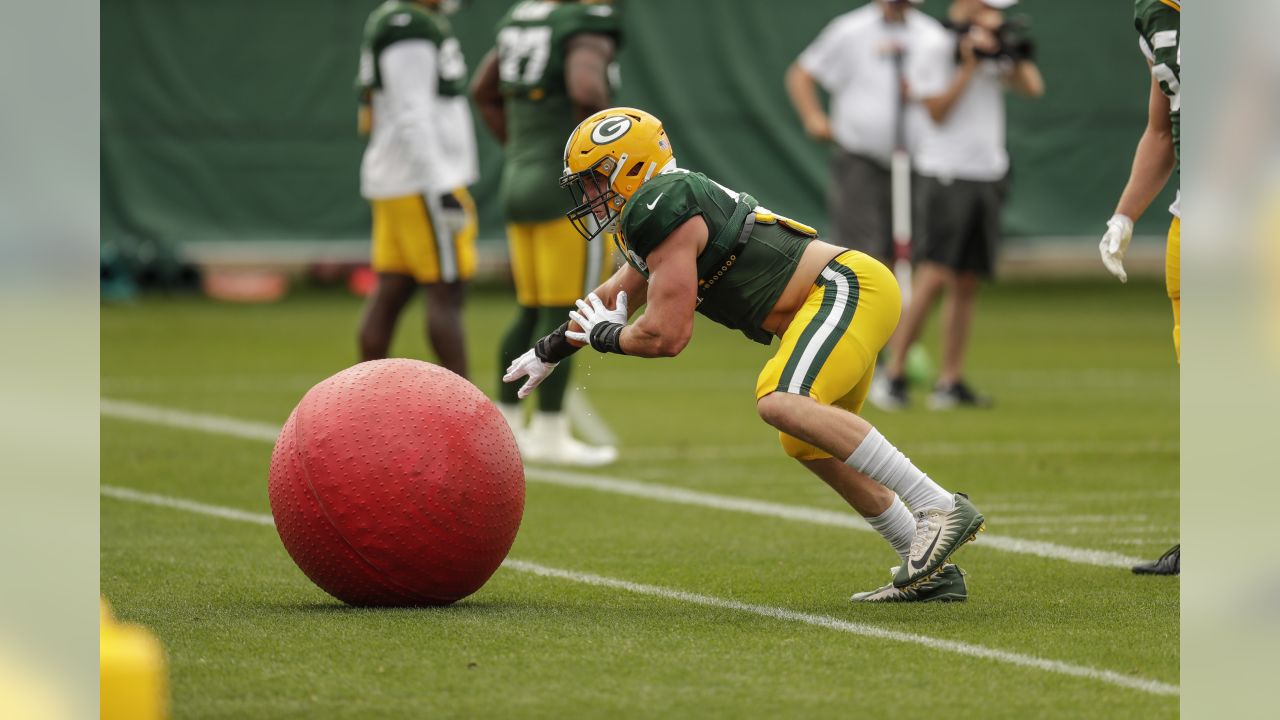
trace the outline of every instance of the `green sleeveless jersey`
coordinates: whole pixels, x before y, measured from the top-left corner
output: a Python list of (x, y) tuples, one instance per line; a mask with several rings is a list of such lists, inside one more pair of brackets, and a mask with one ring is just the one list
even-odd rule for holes
[(708, 227), (708, 242), (698, 259), (699, 299), (698, 312), (721, 325), (740, 331), (756, 342), (768, 345), (774, 336), (760, 328), (795, 272), (805, 248), (817, 235), (810, 229), (760, 208), (752, 196), (732, 191), (701, 174), (675, 168), (644, 183), (626, 204), (619, 220), (617, 240), (629, 265), (648, 278), (647, 256), (684, 222), (700, 214)]
[(504, 98), (507, 127), (504, 170), (500, 185), (500, 197), (507, 220), (517, 222), (542, 222), (562, 217), (571, 207), (570, 195), (557, 184), (562, 171), (564, 146), (578, 122), (568, 95), (565, 74), (566, 40), (579, 33), (596, 33), (621, 38), (616, 9), (607, 5), (527, 0), (515, 4), (498, 24), (496, 48), (498, 58), (500, 90)]
[(1135, 25), (1140, 37), (1139, 43), (1143, 53), (1152, 64), (1152, 72), (1162, 91), (1169, 99), (1175, 154), (1180, 169), (1180, 0), (1135, 0)]
[(403, 40), (426, 40), (437, 47), (438, 80), (437, 94), (443, 96), (460, 96), (466, 93), (467, 70), (459, 41), (453, 34), (450, 23), (441, 13), (435, 12), (418, 3), (405, 0), (387, 0), (369, 15), (364, 28), (356, 87), (363, 97), (383, 86), (378, 60), (382, 52), (396, 42)]

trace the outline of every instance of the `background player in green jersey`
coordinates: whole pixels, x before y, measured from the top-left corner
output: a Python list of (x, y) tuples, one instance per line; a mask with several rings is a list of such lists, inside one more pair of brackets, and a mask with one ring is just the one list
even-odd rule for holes
[[(1135, 25), (1139, 35), (1139, 45), (1151, 69), (1152, 79), (1149, 94), (1147, 125), (1136, 150), (1130, 176), (1100, 244), (1103, 265), (1123, 282), (1127, 281), (1123, 260), (1132, 236), (1134, 225), (1179, 168), (1180, 148), (1180, 0), (1137, 0), (1135, 7)], [(1173, 339), (1176, 355), (1180, 358), (1180, 196), (1169, 209), (1172, 215), (1166, 250), (1166, 285), (1174, 316)], [(1176, 545), (1155, 561), (1134, 567), (1134, 573), (1145, 574), (1177, 575), (1180, 571), (1180, 546)]]
[[(519, 310), (500, 346), (500, 367), (506, 367), (538, 336), (559, 325), (575, 301), (613, 270), (613, 255), (605, 243), (585, 244), (564, 216), (567, 197), (554, 183), (561, 170), (564, 139), (582, 119), (609, 105), (609, 71), (621, 33), (614, 8), (606, 4), (542, 0), (529, 0), (515, 4), (498, 25), (496, 47), (482, 60), (472, 92), (485, 123), (505, 149), (505, 164), (500, 186)], [(536, 410), (527, 430), (514, 388), (502, 385), (499, 406), (511, 425), (527, 460), (586, 466), (604, 465), (617, 459), (616, 448), (589, 446), (572, 438), (563, 405), (571, 376), (567, 371), (541, 387)]]
[[(831, 486), (891, 544), (902, 560), (890, 585), (852, 597), (856, 601), (962, 600), (968, 596), (964, 574), (947, 560), (983, 527), (984, 518), (964, 495), (947, 492), (917, 468), (859, 414), (869, 388), (876, 356), (895, 328), (902, 306), (893, 272), (868, 255), (819, 241), (813, 228), (765, 210), (750, 196), (724, 187), (701, 174), (679, 169), (660, 120), (635, 108), (614, 108), (589, 117), (574, 131), (564, 149), (562, 184), (577, 194), (577, 205), (568, 215), (588, 241), (611, 229), (628, 263), (576, 305), (570, 319), (509, 365), (505, 382), (528, 378), (518, 393), (524, 397), (585, 342), (602, 352), (651, 358), (677, 356), (691, 339), (695, 311), (764, 345), (779, 337), (779, 349), (758, 376), (755, 395), (760, 418), (779, 430), (784, 451)], [(632, 307), (647, 306), (634, 324), (628, 325)]]
[(466, 377), (467, 363), (461, 317), (465, 282), (474, 274), (477, 224), (474, 204), (466, 188), (478, 178), (474, 129), (465, 94), (467, 70), (460, 45), (442, 11), (443, 0), (389, 0), (378, 6), (366, 20), (357, 83), (361, 101), (361, 131), (371, 135), (361, 165), (361, 190), (372, 209), (372, 264), (378, 282), (366, 305), (358, 336), (361, 360), (386, 358), (397, 319), (420, 284), (427, 298), (427, 338), (442, 366)]

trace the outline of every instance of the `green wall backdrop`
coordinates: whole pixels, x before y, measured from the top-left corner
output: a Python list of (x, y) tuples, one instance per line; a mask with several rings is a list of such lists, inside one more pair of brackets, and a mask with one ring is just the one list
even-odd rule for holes
[[(364, 141), (355, 134), (355, 95), (351, 89), (362, 22), (377, 0), (104, 0), (102, 16), (102, 196), (104, 244), (120, 248), (140, 244), (172, 248), (187, 241), (346, 240), (367, 237), (368, 208), (358, 195), (357, 173)], [(786, 99), (782, 78), (787, 65), (830, 19), (862, 3), (841, 0), (629, 0), (623, 5), (628, 33), (620, 59), (623, 87), (618, 102), (646, 108), (664, 118), (682, 166), (704, 171), (729, 186), (750, 192), (773, 209), (825, 227), (826, 149), (807, 141)], [(1137, 49), (1130, 0), (1086, 0), (1074, 3), (1027, 0), (1013, 11), (1031, 16), (1049, 92), (1044, 100), (1009, 102), (1009, 131), (1016, 183), (1005, 224), (1013, 237), (1095, 236), (1112, 210), (1143, 124), (1149, 79)], [(493, 25), (511, 3), (505, 0), (474, 0), (454, 21), (472, 68), (493, 43)], [(474, 190), (482, 212), (482, 237), (497, 239), (503, 234), (493, 197), (502, 162), (500, 151), (479, 128), (483, 177)], [(1139, 231), (1160, 233), (1164, 222), (1161, 198)], [(946, 2), (929, 0), (926, 11), (941, 14)]]

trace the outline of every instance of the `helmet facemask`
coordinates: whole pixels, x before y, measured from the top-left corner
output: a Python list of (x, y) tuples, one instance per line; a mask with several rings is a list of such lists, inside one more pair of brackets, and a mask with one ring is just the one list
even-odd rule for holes
[[(619, 162), (608, 155), (581, 172), (565, 174), (560, 181), (561, 187), (567, 188), (573, 198), (574, 208), (567, 213), (568, 218), (580, 234), (589, 242), (604, 232), (616, 232), (616, 225), (626, 201), (625, 197), (614, 188), (614, 180), (625, 165), (627, 157), (624, 153)], [(603, 210), (603, 220), (600, 214), (598, 210)]]

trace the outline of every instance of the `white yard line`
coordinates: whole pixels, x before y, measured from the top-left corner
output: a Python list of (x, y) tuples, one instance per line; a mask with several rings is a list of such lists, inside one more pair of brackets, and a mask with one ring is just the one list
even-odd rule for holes
[[(672, 503), (788, 520), (816, 525), (872, 531), (863, 519), (852, 513), (735, 497), (648, 482), (641, 482), (610, 476), (555, 469), (543, 466), (526, 466), (526, 478), (531, 481)], [(274, 442), (279, 428), (269, 424), (219, 416), (192, 413), (131, 402), (105, 399), (101, 400), (101, 411), (104, 416), (254, 440)], [(1142, 558), (1107, 551), (1086, 549), (1046, 542), (984, 533), (975, 546), (1094, 566), (1124, 568), (1143, 562)]]
[[(712, 608), (730, 610), (772, 619), (799, 623), (864, 637), (905, 643), (1024, 668), (1086, 679), (1156, 695), (1176, 696), (1180, 694), (1179, 686), (1145, 678), (963, 642), (903, 632), (834, 617), (800, 612), (779, 607), (753, 604), (620, 579), (552, 567), (532, 562), (508, 558), (502, 565), (508, 569), (540, 576)], [(120, 500), (174, 509), (223, 519), (273, 526), (273, 518), (268, 515), (106, 485), (101, 487), (102, 495)]]
[(279, 425), (206, 414), (195, 413), (126, 401), (103, 398), (100, 402), (100, 412), (103, 416), (240, 438), (274, 443), (279, 433)]
[[(1143, 514), (1080, 514), (1078, 515), (1035, 515), (1031, 516), (1015, 515), (1001, 515), (1000, 520), (1001, 526), (1018, 525), (1051, 525), (1074, 524), (1105, 524), (1126, 525), (1136, 522), (1147, 522), (1150, 516)], [(984, 506), (984, 512), (988, 507)]]

